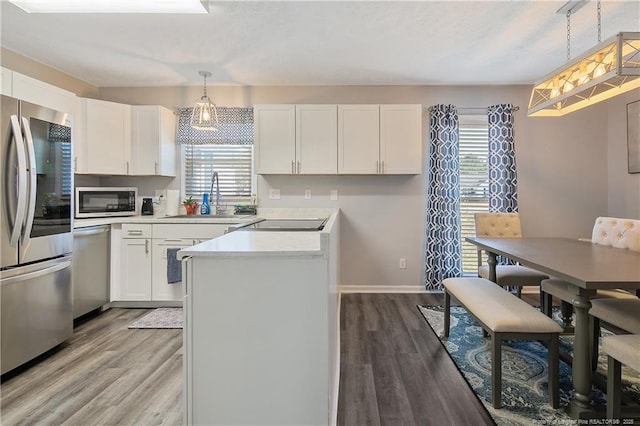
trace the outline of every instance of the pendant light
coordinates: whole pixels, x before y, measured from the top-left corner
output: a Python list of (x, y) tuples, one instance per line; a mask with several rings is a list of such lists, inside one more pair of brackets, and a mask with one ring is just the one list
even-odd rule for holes
[(597, 1), (597, 14), (598, 44), (575, 59), (570, 60), (570, 15), (587, 2), (583, 1), (570, 1), (556, 12), (566, 14), (567, 20), (567, 63), (535, 83), (531, 96), (527, 116), (561, 116), (640, 87), (640, 32), (621, 32), (601, 43), (601, 9), (600, 0)]
[(203, 76), (204, 82), (204, 89), (203, 96), (196, 103), (193, 109), (190, 123), (191, 127), (198, 130), (211, 131), (218, 131), (219, 125), (217, 112), (215, 104), (210, 99), (207, 94), (206, 79), (212, 75), (209, 71), (199, 71), (199, 75)]

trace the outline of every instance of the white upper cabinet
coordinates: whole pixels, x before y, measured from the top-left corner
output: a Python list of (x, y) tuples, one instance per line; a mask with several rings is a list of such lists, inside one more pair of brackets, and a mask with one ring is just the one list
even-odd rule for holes
[(131, 166), (128, 174), (135, 175), (146, 175), (175, 176), (175, 150), (176, 119), (172, 110), (159, 106), (131, 106), (132, 115)]
[(380, 174), (422, 174), (422, 105), (380, 105)]
[[(81, 123), (79, 136), (75, 141), (77, 145), (83, 145), (79, 150), (76, 146), (76, 173), (81, 173), (103, 175), (128, 175), (130, 167), (131, 121), (131, 105), (122, 104), (92, 99), (82, 98), (80, 106)], [(83, 157), (78, 156), (81, 152)]]
[(256, 158), (256, 172), (260, 174), (337, 174), (337, 105), (254, 105), (254, 115)]
[(338, 174), (422, 174), (422, 105), (402, 105), (338, 105), (338, 112)]
[(380, 130), (379, 119), (379, 105), (338, 105), (338, 174), (377, 174), (380, 170), (379, 147)]
[(12, 96), (12, 85), (13, 71), (2, 67), (0, 67), (0, 94), (7, 96)]
[(256, 169), (257, 174), (294, 174), (295, 170), (295, 105), (254, 105), (254, 126)]
[[(12, 92), (11, 96), (28, 102), (56, 110), (62, 112), (73, 114), (75, 107), (75, 103), (76, 97), (74, 93), (65, 90), (49, 84), (16, 72), (12, 72), (11, 82), (12, 88)], [(4, 85), (4, 72), (3, 70), (3, 87)]]
[(263, 174), (422, 174), (422, 105), (349, 105), (258, 105), (254, 107), (256, 157), (256, 173)]
[(337, 174), (337, 105), (296, 105), (296, 129), (295, 170), (296, 174)]

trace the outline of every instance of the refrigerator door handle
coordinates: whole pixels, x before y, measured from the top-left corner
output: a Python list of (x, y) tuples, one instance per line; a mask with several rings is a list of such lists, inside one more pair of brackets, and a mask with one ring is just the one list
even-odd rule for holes
[(26, 141), (29, 175), (28, 173), (29, 181), (29, 195), (27, 207), (28, 208), (24, 231), (22, 237), (22, 244), (26, 246), (29, 242), (35, 214), (37, 174), (36, 166), (35, 151), (31, 130), (28, 120), (24, 117), (22, 117), (22, 122)]
[(49, 267), (32, 272), (11, 277), (2, 279), (0, 283), (2, 285), (8, 285), (14, 283), (33, 279), (56, 272), (67, 268), (71, 266), (71, 261), (65, 261)]
[[(10, 246), (17, 246), (22, 229), (26, 208), (27, 182), (27, 169), (25, 148), (19, 121), (17, 115), (10, 116), (11, 126), (11, 132), (15, 141), (18, 164), (17, 183), (17, 202), (13, 228), (11, 233)], [(8, 188), (9, 182), (5, 180), (7, 194), (9, 194)]]

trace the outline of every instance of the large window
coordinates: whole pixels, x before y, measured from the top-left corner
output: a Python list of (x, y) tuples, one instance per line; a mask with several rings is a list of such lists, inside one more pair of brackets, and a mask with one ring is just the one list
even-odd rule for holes
[(488, 212), (488, 170), (487, 166), (488, 148), (488, 125), (486, 116), (475, 115), (461, 116), (459, 123), (459, 152), (460, 174), (460, 205), (462, 244), (462, 261), (464, 274), (477, 275), (477, 251), (475, 246), (464, 241), (466, 237), (475, 235), (474, 212)]
[(253, 145), (183, 145), (184, 164), (184, 184), (186, 196), (191, 196), (200, 199), (204, 193), (210, 193), (213, 172), (218, 172), (220, 191), (223, 203), (230, 204), (241, 202), (249, 202), (253, 191), (252, 180), (253, 172), (252, 167), (253, 161)]

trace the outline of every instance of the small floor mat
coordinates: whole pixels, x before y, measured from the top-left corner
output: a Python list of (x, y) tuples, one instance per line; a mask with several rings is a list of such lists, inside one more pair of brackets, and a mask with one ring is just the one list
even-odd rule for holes
[(127, 327), (130, 329), (142, 329), (146, 328), (165, 329), (179, 329), (183, 328), (183, 312), (182, 308), (157, 308), (134, 321)]

